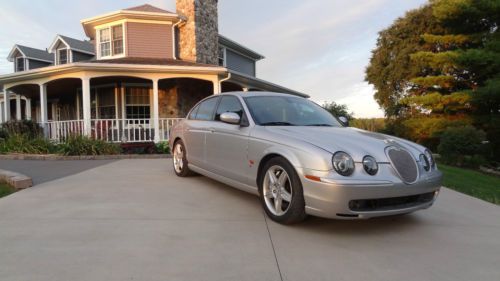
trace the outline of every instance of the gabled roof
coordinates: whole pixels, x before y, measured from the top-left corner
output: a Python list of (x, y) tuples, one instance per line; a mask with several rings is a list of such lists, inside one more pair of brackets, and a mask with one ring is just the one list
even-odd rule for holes
[(240, 44), (220, 34), (219, 35), (219, 40), (218, 38), (219, 44), (220, 44), (242, 54), (255, 60), (260, 60), (265, 58), (264, 56)]
[(125, 9), (123, 10), (131, 11), (146, 12), (155, 13), (159, 13), (174, 14), (174, 12), (173, 12), (156, 7), (149, 4), (145, 4), (143, 5), (137, 6)]
[(25, 57), (29, 59), (51, 63), (53, 63), (53, 55), (48, 52), (49, 51), (29, 47), (16, 44), (12, 49), (7, 58), (10, 62), (14, 60), (13, 54), (14, 56), (15, 51), (17, 50)]
[(95, 55), (94, 49), (94, 45), (88, 41), (84, 41), (61, 35), (57, 35), (53, 42), (48, 49), (50, 53), (54, 53), (55, 51), (55, 47), (57, 46), (58, 42), (61, 42), (67, 46), (67, 48), (71, 49), (71, 50), (91, 55)]

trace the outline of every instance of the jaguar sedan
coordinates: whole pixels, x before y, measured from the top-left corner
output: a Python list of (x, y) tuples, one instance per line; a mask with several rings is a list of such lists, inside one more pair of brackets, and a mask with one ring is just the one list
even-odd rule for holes
[(436, 199), (441, 185), (442, 174), (438, 169), (430, 151), (418, 144), (402, 139), (349, 127), (345, 118), (333, 116), (321, 107), (305, 98), (285, 94), (261, 92), (233, 92), (208, 97), (197, 104), (184, 119), (171, 129), (170, 140), (175, 174), (184, 177), (197, 173), (259, 196), (266, 213), (272, 220), (285, 224), (300, 222), (308, 215), (341, 219), (359, 219), (408, 213), (430, 207)]

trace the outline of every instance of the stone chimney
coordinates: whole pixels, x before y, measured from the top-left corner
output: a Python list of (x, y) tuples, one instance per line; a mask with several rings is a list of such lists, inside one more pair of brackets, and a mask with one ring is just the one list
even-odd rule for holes
[(179, 26), (179, 32), (178, 53), (180, 59), (185, 60), (208, 64), (218, 65), (218, 10), (217, 8), (218, 0), (176, 0), (176, 5), (177, 13), (187, 21)]

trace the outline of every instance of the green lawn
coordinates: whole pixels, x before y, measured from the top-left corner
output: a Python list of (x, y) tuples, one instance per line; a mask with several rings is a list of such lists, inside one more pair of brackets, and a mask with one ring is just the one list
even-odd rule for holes
[(475, 197), (492, 203), (500, 205), (500, 177), (492, 176), (476, 171), (472, 170), (454, 167), (441, 164), (438, 164), (439, 168), (444, 174), (443, 185), (447, 187), (455, 190)]
[(4, 183), (0, 182), (0, 198), (8, 195), (15, 192), (14, 188)]

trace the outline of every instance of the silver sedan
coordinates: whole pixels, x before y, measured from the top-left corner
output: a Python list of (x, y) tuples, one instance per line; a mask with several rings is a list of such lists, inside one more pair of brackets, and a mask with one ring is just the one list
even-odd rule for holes
[(268, 216), (279, 223), (289, 224), (302, 221), (308, 214), (327, 218), (358, 219), (408, 213), (429, 207), (433, 204), (440, 189), (442, 176), (429, 150), (415, 143), (399, 138), (348, 127), (345, 118), (338, 119), (316, 104), (304, 98), (284, 94), (261, 92), (233, 92), (208, 97), (197, 104), (185, 119), (172, 128), (170, 138), (175, 173), (182, 177), (198, 173), (239, 189), (258, 195)]

